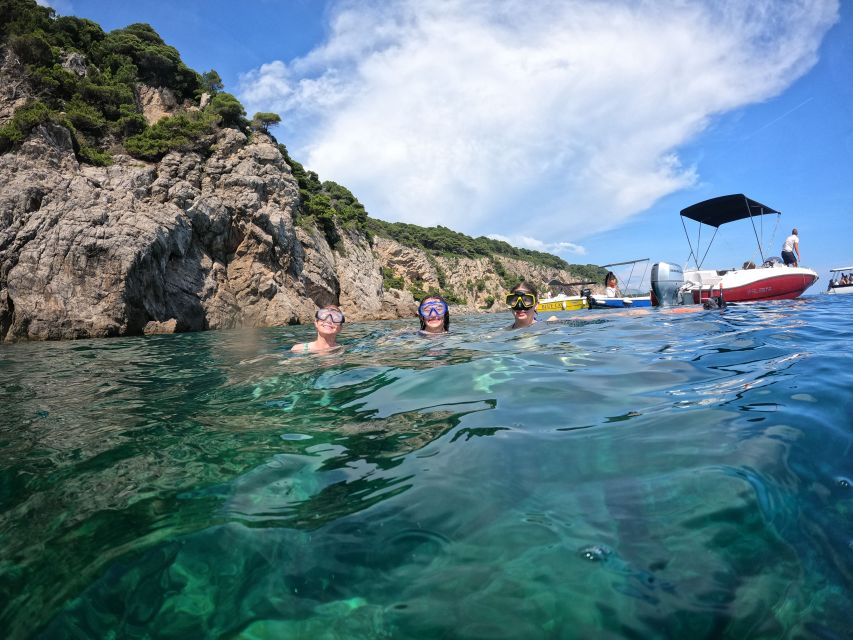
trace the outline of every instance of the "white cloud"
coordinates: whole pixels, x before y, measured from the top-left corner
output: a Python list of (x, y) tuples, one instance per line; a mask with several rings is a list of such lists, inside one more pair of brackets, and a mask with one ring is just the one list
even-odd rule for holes
[(517, 247), (546, 252), (554, 254), (566, 256), (566, 255), (581, 256), (586, 255), (587, 251), (584, 246), (569, 242), (555, 242), (549, 243), (529, 236), (519, 235), (513, 235), (509, 236), (491, 233), (487, 235), (488, 238), (503, 241)]
[[(577, 239), (619, 225), (658, 199), (697, 182), (696, 168), (682, 165), (678, 155), (680, 147), (706, 128), (716, 115), (776, 96), (814, 64), (824, 32), (838, 19), (838, 0), (715, 0), (706, 6), (681, 1), (376, 0), (338, 3), (332, 10), (328, 39), (303, 59), (274, 61), (247, 74), (242, 79), (241, 98), (250, 111), (275, 111), (284, 117), (282, 140), (292, 155), (325, 178), (348, 186), (375, 217), (430, 225), (441, 224), (472, 234), (497, 233), (536, 245), (535, 237), (554, 239), (541, 245), (560, 246), (561, 239)], [(562, 252), (583, 255), (584, 247), (563, 241)]]

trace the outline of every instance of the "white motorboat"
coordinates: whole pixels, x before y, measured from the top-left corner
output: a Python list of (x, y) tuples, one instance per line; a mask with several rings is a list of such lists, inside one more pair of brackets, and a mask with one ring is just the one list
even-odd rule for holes
[[(827, 291), (828, 294), (838, 295), (841, 294), (853, 294), (853, 265), (846, 267), (841, 267), (830, 269), (830, 279)], [(847, 278), (843, 277), (847, 274)]]
[[(651, 278), (653, 305), (698, 304), (712, 298), (722, 298), (727, 302), (740, 302), (797, 298), (818, 280), (818, 274), (810, 268), (784, 266), (780, 258), (765, 256), (759, 234), (755, 227), (755, 220), (765, 215), (776, 214), (778, 220), (779, 212), (740, 193), (710, 199), (685, 208), (680, 212), (691, 255), (695, 261), (695, 268), (681, 267), (672, 263), (660, 262), (653, 265)], [(762, 262), (758, 267), (748, 260), (741, 268), (703, 269), (702, 263), (721, 225), (744, 219), (751, 220)], [(700, 247), (698, 238), (695, 252), (684, 222), (685, 218), (699, 222), (699, 239), (703, 224), (716, 228), (701, 261), (697, 257)]]

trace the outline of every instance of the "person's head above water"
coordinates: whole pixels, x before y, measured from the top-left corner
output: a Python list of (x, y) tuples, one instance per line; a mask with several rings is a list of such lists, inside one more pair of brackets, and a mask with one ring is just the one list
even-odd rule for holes
[(302, 353), (325, 351), (337, 347), (336, 339), (345, 321), (345, 315), (337, 305), (327, 305), (318, 309), (315, 313), (314, 325), (317, 331), (317, 337), (313, 342), (299, 343), (292, 347), (291, 351)]
[(315, 318), (314, 325), (318, 328), (318, 332), (321, 331), (321, 327), (326, 330), (332, 329), (337, 335), (345, 321), (345, 316), (342, 310), (336, 305), (327, 305), (318, 309), (315, 313)]
[(428, 333), (441, 333), (449, 331), (450, 319), (449, 307), (446, 301), (440, 296), (427, 296), (421, 300), (418, 310), (419, 321), (421, 330)]
[(528, 326), (536, 321), (535, 316), (535, 308), (538, 301), (538, 293), (535, 287), (526, 281), (522, 281), (511, 289), (506, 298), (506, 304), (513, 312), (515, 320), (511, 328), (518, 328)]

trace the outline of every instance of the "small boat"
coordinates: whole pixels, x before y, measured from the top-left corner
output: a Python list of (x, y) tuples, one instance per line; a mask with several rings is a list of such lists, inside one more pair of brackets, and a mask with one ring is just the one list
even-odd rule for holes
[[(639, 279), (640, 283), (644, 282), (649, 259), (645, 258), (603, 265), (602, 268), (620, 267), (630, 265), (631, 269), (625, 283), (623, 295), (612, 296), (597, 294), (588, 295), (589, 309), (629, 308), (646, 307), (652, 306), (650, 293), (644, 293), (637, 289), (632, 289), (631, 285), (636, 265), (642, 263), (646, 263), (646, 267)], [(605, 287), (607, 284), (607, 280), (611, 275), (615, 276), (611, 270), (605, 279)]]
[[(564, 283), (555, 279), (548, 283), (549, 288), (558, 292), (557, 295), (549, 295), (539, 300), (535, 310), (538, 312), (553, 311), (573, 311), (588, 308), (588, 291), (584, 288), (593, 283), (587, 282), (578, 282)], [(573, 286), (580, 294), (571, 294)]]
[(590, 296), (591, 300), (589, 304), (589, 308), (594, 309), (623, 308), (629, 308), (648, 307), (652, 306), (650, 295), (642, 296), (628, 296), (612, 298), (596, 294)]
[[(830, 269), (831, 274), (827, 292), (829, 294), (837, 295), (842, 294), (853, 294), (853, 266), (849, 266)], [(847, 283), (841, 284), (843, 275), (849, 272)], [(841, 273), (842, 277), (834, 277), (837, 273)]]
[[(726, 302), (740, 302), (797, 298), (819, 279), (817, 273), (810, 268), (785, 266), (779, 257), (765, 257), (758, 230), (755, 226), (758, 219), (763, 226), (763, 215), (777, 214), (777, 227), (781, 213), (740, 193), (706, 200), (683, 209), (680, 213), (690, 249), (690, 254), (695, 260), (695, 268), (681, 267), (673, 263), (661, 262), (653, 264), (651, 278), (653, 304), (665, 306), (681, 304), (700, 304), (710, 299), (723, 297)], [(741, 268), (703, 269), (702, 265), (720, 225), (744, 219), (751, 220), (762, 262), (759, 267), (747, 260)], [(702, 260), (697, 257), (703, 225), (714, 227), (715, 231), (705, 250)], [(699, 222), (699, 235), (695, 252), (685, 223), (685, 218)]]
[(588, 307), (588, 302), (586, 297), (578, 295), (572, 296), (561, 294), (553, 297), (544, 298), (539, 301), (536, 307), (536, 312), (553, 311), (571, 311), (584, 309)]

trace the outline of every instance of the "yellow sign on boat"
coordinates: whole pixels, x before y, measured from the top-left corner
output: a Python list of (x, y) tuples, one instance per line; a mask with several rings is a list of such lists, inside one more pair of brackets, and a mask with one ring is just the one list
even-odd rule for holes
[(587, 298), (579, 296), (572, 296), (570, 297), (550, 298), (543, 299), (536, 305), (536, 312), (555, 311), (571, 311), (584, 309), (588, 308)]

